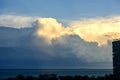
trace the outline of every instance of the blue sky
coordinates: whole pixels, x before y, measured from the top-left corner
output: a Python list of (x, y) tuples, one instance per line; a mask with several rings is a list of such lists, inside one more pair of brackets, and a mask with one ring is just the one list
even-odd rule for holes
[(54, 17), (58, 19), (58, 18), (67, 19), (74, 19), (90, 17), (96, 17), (118, 15), (120, 14), (120, 1), (118, 0), (0, 0), (0, 13), (3, 14), (11, 14), (28, 15), (32, 16), (49, 17)]
[[(17, 29), (22, 26), (20, 25), (27, 26), (28, 28), (28, 24), (34, 22), (34, 16), (38, 18), (39, 17), (51, 17), (60, 20), (75, 20), (85, 18), (93, 18), (95, 22), (96, 20), (100, 21), (95, 17), (102, 18), (111, 16), (115, 16), (115, 18), (110, 18), (110, 22), (113, 20), (118, 21), (118, 25), (119, 23), (119, 19), (118, 19), (120, 15), (120, 0), (0, 0), (0, 27), (0, 34), (2, 34), (2, 37), (0, 37), (0, 52), (1, 50), (0, 54), (0, 68), (52, 68), (112, 68), (112, 45), (110, 41), (108, 42), (107, 46), (98, 47), (96, 42), (86, 42), (81, 38), (75, 35), (73, 36), (68, 36), (64, 38), (63, 36), (63, 38), (65, 41), (65, 43), (61, 43), (59, 39), (53, 40), (53, 44), (52, 46), (48, 45), (46, 45), (43, 39), (34, 36), (34, 33), (36, 29), (35, 27), (29, 28)], [(6, 26), (11, 28), (2, 28)], [(109, 20), (105, 18), (105, 21)], [(58, 65), (56, 64), (59, 63)]]

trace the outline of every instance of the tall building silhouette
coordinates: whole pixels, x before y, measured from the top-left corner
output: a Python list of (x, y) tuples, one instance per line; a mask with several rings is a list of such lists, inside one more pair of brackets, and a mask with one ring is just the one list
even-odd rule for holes
[(114, 80), (120, 80), (120, 40), (115, 40), (112, 42), (113, 54), (113, 76)]

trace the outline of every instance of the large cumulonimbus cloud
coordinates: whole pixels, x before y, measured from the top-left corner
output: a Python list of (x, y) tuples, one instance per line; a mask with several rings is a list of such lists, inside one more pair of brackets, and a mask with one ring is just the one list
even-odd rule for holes
[[(53, 61), (55, 61), (54, 58), (56, 59), (58, 58), (67, 60), (65, 59), (67, 58), (71, 59), (74, 57), (76, 60), (90, 63), (93, 62), (93, 63), (100, 62), (112, 62), (112, 52), (111, 43), (108, 42), (111, 41), (115, 39), (119, 39), (120, 38), (119, 33), (120, 35), (120, 18), (119, 16), (113, 17), (100, 18), (96, 18), (81, 20), (77, 20), (69, 22), (68, 26), (63, 26), (61, 22), (60, 24), (55, 18), (45, 18), (24, 16), (6, 15), (1, 15), (0, 18), (0, 26), (5, 26), (15, 28), (17, 28), (15, 32), (14, 30), (14, 35), (13, 37), (13, 32), (5, 32), (1, 30), (1, 35), (2, 33), (4, 37), (0, 37), (0, 42), (3, 47), (7, 46), (11, 47), (10, 46), (16, 47), (16, 46), (20, 45), (20, 47), (24, 47), (25, 45), (34, 47), (34, 49), (36, 45), (39, 52), (39, 50), (42, 52), (40, 53), (34, 53), (34, 54), (38, 59), (39, 61), (39, 56), (41, 56), (41, 53), (45, 53), (43, 54), (42, 55), (46, 55), (45, 57), (52, 57)], [(33, 26), (33, 28), (27, 28), (25, 27), (30, 27), (28, 26)], [(31, 37), (32, 34), (37, 34), (33, 37)], [(33, 22), (36, 25), (32, 25)], [(24, 29), (19, 29), (19, 28), (23, 28)], [(14, 45), (17, 43), (17, 45), (15, 46)], [(106, 45), (107, 46), (102, 46), (102, 45)], [(3, 40), (4, 42), (4, 43), (2, 42)], [(34, 50), (37, 51), (36, 49)], [(35, 26), (35, 30), (34, 28)]]

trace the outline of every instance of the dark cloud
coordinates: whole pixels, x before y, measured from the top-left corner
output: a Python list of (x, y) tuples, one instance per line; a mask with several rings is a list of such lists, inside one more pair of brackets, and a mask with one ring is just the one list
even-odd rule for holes
[[(97, 44), (95, 43), (87, 43), (85, 42), (77, 36), (76, 35), (68, 36), (63, 36), (61, 41), (59, 38), (52, 41), (52, 45), (49, 45), (45, 43), (44, 39), (40, 38), (35, 35), (36, 27), (28, 28), (15, 29), (15, 28), (0, 27), (0, 35), (1, 33), (0, 40), (0, 68), (96, 68), (107, 68), (112, 66), (111, 58), (111, 44), (107, 45), (109, 46), (101, 47), (97, 47)], [(62, 41), (63, 40), (65, 41)]]

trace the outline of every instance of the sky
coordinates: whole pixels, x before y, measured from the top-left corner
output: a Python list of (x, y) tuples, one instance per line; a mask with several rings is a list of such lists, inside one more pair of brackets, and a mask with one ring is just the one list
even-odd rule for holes
[(0, 0), (0, 34), (2, 34), (0, 38), (0, 67), (1, 69), (6, 68), (42, 68), (112, 68), (112, 46), (111, 42), (115, 39), (116, 39), (120, 38), (119, 36), (120, 32), (120, 1), (118, 0)]
[(119, 15), (120, 13), (120, 4), (119, 6), (120, 1), (118, 0), (108, 0), (110, 1), (106, 0), (71, 0), (67, 1), (63, 0), (30, 0), (32, 1), (26, 0), (19, 0), (21, 1), (15, 0), (10, 1), (8, 0), (1, 0), (0, 3), (0, 9), (1, 9), (0, 13), (3, 14), (10, 14), (25, 15), (45, 17), (53, 17), (59, 19), (59, 18), (62, 19), (74, 19), (93, 17), (110, 16), (115, 15)]

